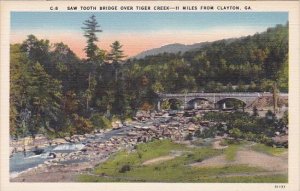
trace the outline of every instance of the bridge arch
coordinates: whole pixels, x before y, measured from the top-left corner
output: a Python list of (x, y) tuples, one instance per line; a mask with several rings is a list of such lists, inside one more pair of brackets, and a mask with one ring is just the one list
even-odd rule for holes
[(214, 104), (213, 101), (208, 98), (198, 97), (191, 99), (188, 101), (187, 102), (188, 107), (196, 109), (212, 109), (214, 108)]
[(165, 99), (161, 99), (159, 102), (159, 107), (162, 109), (168, 109), (177, 110), (184, 105), (184, 101), (180, 99), (176, 98), (163, 98)]
[(247, 102), (242, 99), (230, 97), (226, 97), (221, 99), (216, 102), (216, 106), (221, 109), (236, 109), (243, 108), (243, 109), (247, 106)]

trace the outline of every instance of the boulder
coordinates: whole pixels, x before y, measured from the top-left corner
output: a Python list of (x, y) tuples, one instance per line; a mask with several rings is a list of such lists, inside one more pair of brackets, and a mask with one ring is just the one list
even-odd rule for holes
[(71, 142), (71, 138), (69, 137), (64, 137), (64, 138), (67, 142)]
[(145, 130), (149, 130), (149, 127), (147, 126), (143, 126), (142, 129)]
[(56, 144), (64, 144), (68, 142), (64, 139), (62, 138), (61, 138), (57, 138), (53, 140), (53, 143)]
[(83, 135), (80, 135), (76, 138), (80, 141), (86, 140), (85, 139), (85, 137)]
[(288, 147), (288, 135), (283, 135), (285, 136), (276, 136), (272, 138), (273, 141), (275, 145), (280, 146)]

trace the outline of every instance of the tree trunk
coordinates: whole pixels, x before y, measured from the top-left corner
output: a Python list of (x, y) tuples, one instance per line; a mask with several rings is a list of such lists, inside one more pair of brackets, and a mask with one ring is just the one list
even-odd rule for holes
[(277, 109), (278, 106), (278, 95), (277, 88), (277, 84), (278, 83), (274, 82), (273, 87), (273, 107), (274, 113), (278, 113), (277, 112), (278, 107)]
[[(88, 112), (89, 106), (89, 95), (87, 95), (86, 98), (86, 109)], [(91, 72), (89, 72), (88, 81), (88, 89), (90, 92), (90, 86), (91, 76)]]

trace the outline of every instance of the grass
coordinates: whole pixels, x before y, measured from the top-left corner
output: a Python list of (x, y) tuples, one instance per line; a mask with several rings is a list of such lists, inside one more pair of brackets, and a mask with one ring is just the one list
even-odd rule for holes
[[(168, 182), (178, 182), (178, 183), (183, 182), (206, 183), (287, 183), (288, 179), (287, 175), (271, 175), (269, 176), (240, 176), (224, 177), (220, 176), (210, 177), (203, 177), (205, 176), (199, 177), (193, 177), (193, 179), (190, 179), (186, 181), (185, 182), (183, 178), (178, 181), (168, 181)], [(153, 181), (147, 181), (144, 179), (131, 179), (106, 177), (100, 178), (96, 176), (86, 175), (81, 175), (80, 179), (78, 179), (82, 182), (155, 182)], [(163, 181), (156, 181), (157, 182), (161, 182)], [(164, 181), (163, 182), (167, 182), (167, 181)]]
[(269, 176), (241, 176), (227, 177), (223, 177), (209, 178), (205, 179), (205, 182), (209, 183), (209, 182), (228, 183), (288, 183), (288, 179), (287, 175), (271, 175)]
[[(191, 148), (187, 148), (185, 145), (177, 144), (167, 140), (162, 140), (138, 145), (136, 151), (132, 152), (122, 151), (115, 154), (107, 161), (101, 164), (97, 167), (89, 174), (83, 174), (78, 177), (78, 181), (83, 182), (287, 182), (287, 176), (280, 175), (260, 176), (254, 176), (255, 173), (264, 172), (266, 170), (256, 167), (252, 167), (245, 165), (234, 165), (219, 167), (193, 167), (189, 165), (196, 162), (200, 162), (208, 158), (222, 154), (222, 151), (213, 149), (211, 147)], [(182, 155), (167, 161), (163, 161), (149, 165), (142, 165), (145, 161), (159, 157), (170, 155), (173, 151), (182, 152)], [(229, 145), (229, 147), (225, 154), (226, 154), (228, 160), (234, 160), (236, 152), (241, 145)], [(125, 167), (123, 166), (130, 167), (125, 171), (119, 170)]]
[(231, 144), (231, 146), (230, 144), (226, 150), (225, 149), (224, 155), (225, 153), (226, 160), (230, 161), (234, 161), (236, 156), (237, 152), (241, 145), (235, 144)]
[[(225, 177), (228, 175), (244, 173), (246, 174), (251, 173), (262, 172), (263, 170), (258, 168), (245, 166), (246, 165), (240, 165), (221, 167), (214, 167), (196, 168), (188, 167), (183, 165), (179, 166), (168, 165), (164, 164), (152, 166), (135, 167), (134, 169), (123, 174), (119, 173), (113, 176), (89, 175), (83, 175), (79, 177), (79, 181), (84, 182), (224, 182), (229, 181), (235, 177)], [(235, 182), (239, 182), (236, 179)], [(243, 182), (242, 180), (239, 181)]]
[(120, 169), (125, 165), (129, 165), (133, 167), (136, 166), (141, 165), (144, 161), (148, 160), (162, 156), (169, 155), (171, 151), (176, 150), (180, 150), (185, 149), (183, 145), (173, 143), (169, 141), (163, 140), (165, 141), (157, 141), (146, 144), (142, 144), (138, 145), (136, 151), (130, 153), (126, 151), (122, 151), (112, 156), (107, 162), (103, 163), (100, 167), (95, 169), (94, 173), (99, 174), (106, 174), (112, 176), (118, 174)]
[(288, 150), (285, 148), (278, 148), (267, 146), (263, 144), (256, 144), (251, 147), (251, 148), (256, 151), (260, 152), (273, 156), (280, 156), (285, 152)]

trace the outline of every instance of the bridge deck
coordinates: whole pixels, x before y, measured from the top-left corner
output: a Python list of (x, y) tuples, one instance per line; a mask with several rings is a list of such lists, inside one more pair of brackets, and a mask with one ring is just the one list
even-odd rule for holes
[[(230, 93), (195, 93), (177, 94), (158, 94), (158, 96), (162, 98), (173, 97), (258, 97), (267, 96), (271, 96), (274, 94), (267, 92), (247, 92), (243, 93), (239, 92), (232, 92)], [(283, 97), (288, 96), (288, 93), (281, 93), (278, 95)]]

